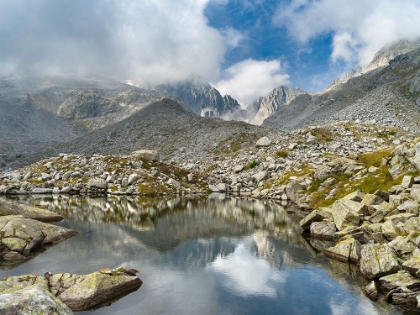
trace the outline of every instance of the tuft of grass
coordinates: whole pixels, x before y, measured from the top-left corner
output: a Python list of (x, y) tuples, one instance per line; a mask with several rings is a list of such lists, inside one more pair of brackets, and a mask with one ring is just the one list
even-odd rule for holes
[(287, 158), (289, 154), (289, 151), (284, 149), (283, 149), (276, 151), (275, 155), (277, 156), (275, 157), (282, 158)]
[(254, 159), (253, 161), (247, 164), (244, 168), (246, 170), (252, 169), (256, 167), (257, 165), (258, 167), (258, 162)]
[(391, 136), (392, 136), (396, 135), (396, 131), (395, 130), (391, 130), (387, 133)]

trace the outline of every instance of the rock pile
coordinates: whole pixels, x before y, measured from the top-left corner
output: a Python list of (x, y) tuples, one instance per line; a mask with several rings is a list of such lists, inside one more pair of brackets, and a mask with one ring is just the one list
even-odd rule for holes
[(313, 211), (300, 222), (303, 229), (310, 232), (311, 238), (327, 241), (317, 243), (326, 256), (344, 262), (358, 264), (362, 275), (368, 279), (373, 280), (365, 289), (369, 296), (376, 299), (380, 290), (387, 293), (387, 300), (394, 304), (412, 304), (420, 308), (420, 278), (420, 219), (419, 215), (420, 203), (420, 178), (407, 175), (403, 179), (400, 185), (393, 186), (388, 192), (379, 190), (371, 194), (366, 194), (360, 191), (356, 191), (334, 202), (332, 206), (318, 209)]
[(201, 175), (185, 170), (172, 165), (168, 165), (158, 161), (159, 157), (158, 152), (151, 150), (140, 150), (126, 156), (108, 156), (98, 155), (88, 156), (84, 155), (60, 154), (60, 156), (41, 161), (25, 168), (0, 174), (0, 194), (86, 194), (93, 195), (97, 194), (136, 195), (151, 195), (198, 192), (202, 190)]

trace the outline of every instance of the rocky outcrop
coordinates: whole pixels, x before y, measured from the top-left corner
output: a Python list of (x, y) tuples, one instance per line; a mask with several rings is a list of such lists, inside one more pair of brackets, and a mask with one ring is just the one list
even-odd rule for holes
[(65, 273), (48, 276), (49, 285), (51, 292), (74, 311), (86, 310), (127, 293), (131, 292), (138, 289), (142, 285), (142, 281), (136, 276), (136, 270), (128, 270), (121, 267), (112, 270), (106, 268), (88, 275), (76, 275)]
[(261, 125), (265, 119), (271, 115), (276, 111), (282, 106), (286, 106), (297, 96), (306, 92), (302, 90), (297, 88), (293, 88), (281, 86), (272, 90), (267, 96), (261, 97), (255, 101), (250, 105), (251, 111), (255, 113), (254, 117), (251, 121), (252, 124)]
[(73, 314), (70, 308), (48, 291), (48, 287), (42, 287), (38, 285), (34, 285), (8, 293), (2, 293), (0, 296), (0, 309), (2, 314), (15, 315), (47, 314), (65, 315), (69, 315)]
[(10, 200), (2, 199), (0, 197), (0, 216), (16, 215), (20, 215), (24, 217), (43, 222), (57, 222), (63, 220), (62, 216), (50, 211), (43, 209), (29, 206), (22, 204), (17, 203)]
[(27, 258), (38, 249), (45, 245), (52, 245), (60, 242), (77, 234), (77, 232), (69, 229), (41, 222), (21, 216), (11, 215), (6, 216), (0, 216), (0, 224), (1, 228), (0, 233), (0, 256), (6, 260), (18, 260)]
[(73, 314), (71, 310), (76, 311), (87, 310), (107, 302), (138, 289), (142, 285), (142, 281), (136, 276), (137, 270), (131, 269), (127, 270), (121, 266), (112, 270), (105, 268), (91, 274), (85, 275), (77, 275), (66, 273), (52, 274), (48, 272), (43, 276), (39, 276), (35, 274), (20, 276), (8, 277), (0, 280), (0, 307), (3, 312), (8, 311), (4, 314), (48, 314), (52, 311), (56, 314)]

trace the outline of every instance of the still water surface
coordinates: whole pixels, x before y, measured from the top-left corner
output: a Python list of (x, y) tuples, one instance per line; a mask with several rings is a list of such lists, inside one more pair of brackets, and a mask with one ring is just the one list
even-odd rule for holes
[(272, 202), (238, 199), (215, 195), (211, 197), (159, 199), (151, 199), (68, 197), (41, 197), (19, 200), (26, 203), (43, 207), (61, 214), (66, 218), (60, 225), (77, 230), (78, 235), (51, 248), (20, 265), (11, 267), (0, 266), (0, 277), (33, 273), (43, 274), (47, 271), (56, 273), (64, 271), (77, 274), (90, 273), (101, 268), (122, 266), (139, 270), (139, 276), (144, 283), (139, 290), (126, 296), (110, 305), (91, 312), (80, 312), (76, 314), (203, 314), (303, 314), (362, 314), (403, 314), (402, 310), (386, 304), (372, 302), (361, 293), (362, 279), (354, 266), (331, 261), (316, 249), (317, 244), (309, 242), (302, 237), (299, 222), (301, 215)]

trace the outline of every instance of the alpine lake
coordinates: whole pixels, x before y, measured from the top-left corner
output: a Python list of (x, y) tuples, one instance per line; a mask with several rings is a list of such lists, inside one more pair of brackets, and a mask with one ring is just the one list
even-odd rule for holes
[(238, 314), (295, 314), (373, 315), (414, 314), (380, 300), (376, 302), (370, 300), (362, 293), (362, 287), (368, 283), (361, 277), (357, 266), (342, 263), (326, 258), (321, 251), (322, 247), (328, 245), (303, 234), (298, 222), (305, 214), (298, 209), (275, 202), (236, 198), (213, 194), (209, 196), (157, 198), (124, 197), (50, 196), (14, 197), (19, 202), (51, 210), (65, 217), (64, 221), (56, 224), (78, 231), (78, 235), (32, 256), (18, 265), (0, 264), (0, 278), (15, 275), (67, 272), (77, 274), (87, 274), (106, 267), (113, 268), (120, 266), (139, 270), (138, 276), (144, 284), (137, 290), (104, 307), (76, 314), (184, 314), (219, 314), (223, 315)]

